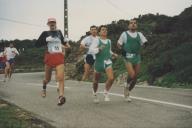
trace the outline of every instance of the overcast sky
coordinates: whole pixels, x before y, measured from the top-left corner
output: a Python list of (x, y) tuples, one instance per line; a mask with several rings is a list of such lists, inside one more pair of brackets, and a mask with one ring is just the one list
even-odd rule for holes
[[(69, 6), (69, 37), (73, 40), (77, 40), (88, 31), (91, 25), (98, 25), (111, 23), (111, 21), (116, 21), (120, 19), (128, 19), (136, 17), (140, 14), (155, 13), (165, 14), (171, 16), (177, 15), (187, 7), (190, 7), (192, 4), (192, 0), (68, 0)], [(6, 40), (14, 39), (34, 39), (38, 37), (42, 31), (47, 30), (46, 22), (48, 17), (55, 17), (58, 22), (58, 28), (63, 31), (63, 7), (64, 9), (63, 2), (65, 0), (0, 0), (0, 39), (8, 39)], [(21, 24), (5, 21), (1, 18), (5, 18), (37, 25), (38, 26), (32, 26), (24, 24)]]

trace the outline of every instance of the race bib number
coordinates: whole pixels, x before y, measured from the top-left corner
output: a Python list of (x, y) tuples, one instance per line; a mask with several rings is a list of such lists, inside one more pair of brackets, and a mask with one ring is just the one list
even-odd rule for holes
[(51, 53), (57, 53), (62, 52), (62, 47), (60, 39), (58, 37), (54, 38), (50, 36), (51, 37), (47, 37), (46, 41), (48, 42), (48, 51)]
[(111, 63), (113, 62), (109, 59), (107, 60), (106, 60), (103, 62), (107, 65), (113, 64)]
[(126, 58), (131, 59), (129, 58), (133, 58), (135, 54), (127, 53), (126, 54)]
[(55, 44), (50, 47), (49, 48), (49, 52), (52, 53), (58, 53), (62, 52), (62, 48), (60, 44)]
[(52, 52), (62, 52), (62, 50), (61, 46), (57, 45), (56, 45), (52, 47)]

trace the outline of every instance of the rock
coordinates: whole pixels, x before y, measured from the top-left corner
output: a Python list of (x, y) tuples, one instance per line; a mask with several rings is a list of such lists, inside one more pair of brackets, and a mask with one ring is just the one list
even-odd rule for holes
[(0, 108), (3, 108), (8, 106), (8, 104), (0, 104)]

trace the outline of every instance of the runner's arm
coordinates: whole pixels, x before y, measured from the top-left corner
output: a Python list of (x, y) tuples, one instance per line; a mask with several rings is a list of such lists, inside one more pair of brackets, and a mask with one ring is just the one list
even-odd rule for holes
[(4, 48), (4, 52), (3, 52), (6, 57), (7, 51), (7, 50), (8, 49)]
[(139, 35), (141, 40), (141, 45), (143, 45), (148, 41), (144, 35), (140, 32), (139, 31)]
[(88, 43), (88, 37), (85, 37), (81, 42), (80, 44), (79, 53), (82, 54), (86, 51), (84, 50), (88, 48), (86, 46)]
[(118, 58), (118, 55), (112, 51), (112, 44), (110, 39), (110, 54), (116, 58), (117, 56)]
[(81, 50), (88, 48), (86, 46), (88, 45), (89, 41), (89, 36), (88, 36), (84, 38), (83, 38), (80, 44), (80, 49), (83, 49)]
[(17, 49), (16, 50), (16, 47), (14, 51), (16, 55), (19, 55), (19, 53)]
[(69, 41), (66, 37), (65, 39), (61, 31), (59, 29), (59, 33), (61, 37), (61, 42), (65, 49), (66, 48), (71, 48), (70, 43), (69, 45)]
[(63, 46), (66, 48), (71, 48), (70, 44), (68, 42)]
[(117, 47), (120, 49), (122, 49), (122, 45), (123, 45), (125, 41), (125, 36), (126, 38), (125, 33), (124, 31), (120, 36), (120, 37), (117, 43)]
[(46, 38), (47, 35), (46, 32), (43, 32), (35, 43), (36, 48), (37, 47), (41, 47), (47, 45)]

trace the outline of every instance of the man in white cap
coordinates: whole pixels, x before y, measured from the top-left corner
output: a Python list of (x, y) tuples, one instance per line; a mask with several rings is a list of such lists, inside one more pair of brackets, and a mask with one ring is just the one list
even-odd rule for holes
[(59, 98), (58, 105), (62, 105), (64, 104), (66, 100), (64, 96), (64, 60), (63, 47), (70, 48), (70, 46), (65, 40), (61, 31), (57, 29), (56, 24), (56, 19), (54, 18), (49, 18), (47, 24), (49, 26), (50, 30), (48, 31), (44, 31), (40, 36), (35, 45), (37, 46), (35, 47), (42, 47), (42, 46), (46, 47), (45, 55), (44, 59), (45, 67), (45, 77), (43, 81), (43, 84), (42, 97), (46, 97), (46, 87), (49, 82), (50, 82), (52, 73), (52, 69), (55, 68), (56, 70), (56, 78), (59, 83)]

